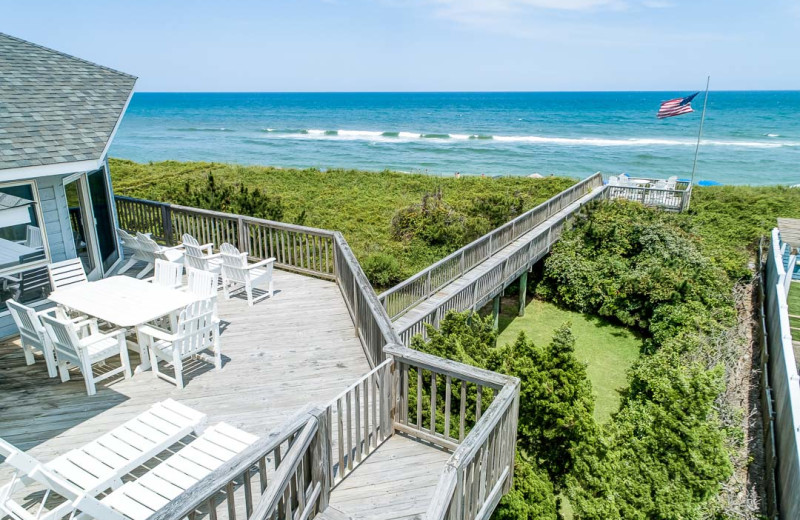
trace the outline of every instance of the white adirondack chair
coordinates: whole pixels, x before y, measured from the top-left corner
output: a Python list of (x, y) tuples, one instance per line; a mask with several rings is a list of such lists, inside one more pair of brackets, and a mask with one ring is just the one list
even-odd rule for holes
[(6, 301), (8, 309), (20, 333), (20, 341), (27, 365), (32, 365), (35, 361), (34, 354), (41, 354), (45, 361), (49, 377), (57, 377), (57, 367), (54, 347), (46, 330), (40, 319), (42, 315), (52, 315), (60, 319), (71, 321), (74, 326), (80, 330), (87, 328), (92, 324), (93, 320), (88, 320), (84, 315), (74, 319), (69, 319), (61, 308), (55, 307), (37, 312), (32, 308), (11, 299)]
[[(95, 322), (89, 335), (79, 338), (74, 324), (70, 321), (43, 315), (42, 320), (55, 350), (58, 369), (62, 382), (67, 382), (70, 378), (68, 364), (78, 367), (82, 373), (85, 381), (88, 395), (94, 395), (96, 391), (96, 383), (123, 372), (125, 378), (131, 378), (131, 371), (125, 337), (126, 329), (120, 329), (100, 334)], [(102, 362), (119, 355), (121, 366), (98, 376), (94, 375), (92, 368), (93, 364)]]
[(54, 350), (46, 331), (35, 311), (31, 308), (12, 299), (5, 302), (20, 334), (20, 340), (27, 366), (35, 363), (34, 353), (39, 353), (43, 356), (47, 367), (49, 377), (56, 377), (57, 373)]
[(40, 228), (34, 226), (28, 225), (26, 228), (26, 239), (22, 242), (24, 245), (33, 249), (39, 249), (44, 247), (43, 241), (43, 237), (42, 232)]
[(150, 237), (141, 233), (137, 233), (137, 241), (140, 247), (139, 251), (147, 263), (147, 267), (138, 274), (137, 278), (142, 278), (154, 268), (155, 260), (159, 259), (170, 262), (180, 262), (184, 254), (182, 250), (183, 246), (165, 247), (160, 246)]
[(185, 233), (182, 237), (182, 244), (185, 249), (184, 261), (186, 266), (215, 273), (219, 275), (221, 272), (222, 261), (220, 257), (220, 253), (213, 254), (213, 243), (201, 244), (191, 235)]
[(74, 258), (69, 260), (48, 264), (48, 273), (51, 285), (53, 291), (72, 286), (89, 282), (82, 263), (79, 258)]
[(180, 288), (182, 284), (183, 265), (179, 263), (165, 261), (160, 259), (156, 259), (155, 262), (154, 276), (149, 279), (150, 282), (167, 288)]
[[(242, 289), (246, 292), (249, 306), (253, 306), (255, 302), (273, 296), (273, 283), (272, 276), (275, 259), (271, 258), (252, 264), (247, 263), (247, 253), (240, 253), (233, 245), (225, 243), (220, 248), (223, 261), (222, 270), (224, 296), (228, 300), (232, 293)], [(268, 289), (264, 294), (253, 298), (253, 288), (259, 285), (266, 285)]]
[[(212, 300), (201, 300), (192, 303), (180, 312), (175, 333), (148, 324), (137, 327), (137, 332), (143, 343), (142, 347), (149, 349), (151, 358), (154, 377), (161, 377), (175, 384), (179, 388), (183, 389), (183, 360), (190, 357), (198, 357), (205, 349), (212, 349), (214, 354), (214, 364), (217, 370), (221, 369), (221, 355), (219, 339), (219, 321), (214, 318), (214, 307)], [(158, 365), (159, 359), (172, 364), (175, 374), (174, 378), (167, 375), (160, 371)]]
[[(123, 274), (139, 262), (147, 262), (147, 258), (141, 251), (141, 246), (136, 237), (124, 230), (117, 228), (117, 233), (119, 238), (122, 243), (122, 247), (130, 252), (130, 256), (117, 272), (117, 274)], [(149, 233), (144, 235), (150, 237)]]
[[(153, 407), (83, 447), (75, 449), (47, 463), (42, 463), (0, 438), (0, 453), (16, 471), (10, 482), (0, 486), (0, 516), (7, 514), (15, 519), (34, 520), (52, 520), (59, 519), (75, 510), (74, 497), (64, 495), (61, 491), (94, 498), (107, 490), (123, 488), (121, 478), (191, 434), (200, 435), (205, 430), (206, 416), (171, 399), (153, 405)], [(47, 490), (41, 504), (47, 503), (49, 492), (54, 491), (68, 500), (46, 511), (42, 510), (32, 512), (12, 498), (13, 493), (35, 482), (44, 484)], [(57, 486), (65, 486), (60, 491)]]

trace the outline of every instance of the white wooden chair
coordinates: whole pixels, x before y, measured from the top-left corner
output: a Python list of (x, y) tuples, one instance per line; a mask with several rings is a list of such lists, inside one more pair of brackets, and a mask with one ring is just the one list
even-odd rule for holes
[(184, 290), (193, 295), (199, 300), (205, 300), (210, 299), (214, 307), (213, 315), (216, 320), (218, 315), (217, 310), (218, 275), (212, 272), (205, 271), (187, 267), (187, 283)]
[(72, 286), (89, 282), (82, 263), (79, 258), (74, 258), (69, 260), (48, 264), (48, 273), (51, 285), (53, 291)]
[(190, 267), (219, 274), (221, 273), (221, 269), (222, 261), (220, 257), (220, 253), (213, 253), (213, 243), (205, 244), (201, 244), (191, 235), (185, 233), (182, 237), (182, 244), (185, 250), (184, 262), (187, 268)]
[(148, 264), (146, 268), (141, 271), (136, 278), (142, 278), (154, 268), (155, 260), (159, 259), (170, 262), (181, 262), (184, 254), (182, 250), (183, 246), (165, 247), (160, 246), (150, 237), (141, 233), (137, 233), (137, 241), (140, 247), (139, 252), (144, 260)]
[[(232, 293), (242, 289), (246, 292), (249, 306), (253, 306), (254, 302), (273, 296), (273, 283), (272, 276), (275, 259), (271, 258), (252, 264), (247, 263), (247, 253), (240, 253), (233, 245), (225, 243), (220, 248), (223, 261), (222, 270), (224, 296), (228, 300)], [(266, 285), (268, 289), (264, 294), (253, 298), (253, 288), (259, 285)]]
[[(8, 514), (15, 519), (34, 520), (51, 520), (60, 519), (74, 510), (74, 498), (60, 492), (82, 496), (95, 497), (108, 490), (123, 488), (121, 478), (191, 434), (200, 435), (205, 429), (206, 415), (168, 398), (81, 448), (74, 449), (47, 463), (42, 463), (0, 438), (0, 453), (16, 471), (10, 482), (0, 486), (0, 513)], [(45, 505), (52, 490), (68, 500), (48, 510), (31, 511), (14, 500), (13, 493), (35, 482), (44, 484), (47, 490), (41, 504)], [(64, 486), (64, 491), (56, 487)]]
[[(69, 365), (77, 366), (82, 373), (85, 381), (88, 395), (95, 395), (97, 383), (123, 372), (125, 378), (131, 378), (131, 371), (125, 336), (125, 328), (102, 333), (98, 330), (95, 322), (88, 336), (79, 338), (74, 324), (70, 321), (43, 315), (42, 320), (55, 350), (58, 369), (62, 382), (70, 380)], [(95, 363), (99, 363), (116, 356), (120, 358), (121, 366), (95, 377), (92, 367)]]
[(32, 308), (11, 299), (5, 302), (20, 334), (20, 341), (27, 365), (32, 365), (35, 361), (34, 354), (41, 354), (45, 361), (49, 377), (57, 377), (57, 367), (54, 347), (46, 330), (40, 319), (41, 315), (51, 315), (63, 320), (69, 320), (79, 331), (89, 327), (93, 320), (88, 320), (85, 315), (74, 319), (68, 318), (63, 310), (58, 307), (54, 307), (37, 312)]
[[(117, 234), (122, 244), (122, 248), (127, 251), (130, 255), (126, 262), (121, 266), (117, 272), (117, 274), (122, 274), (126, 272), (135, 265), (140, 262), (147, 262), (147, 257), (141, 251), (141, 246), (136, 237), (124, 230), (117, 228)], [(149, 237), (150, 233), (144, 235)]]
[[(212, 349), (214, 354), (214, 364), (217, 370), (221, 369), (221, 355), (219, 339), (219, 321), (214, 318), (214, 306), (212, 300), (203, 300), (194, 302), (182, 310), (178, 318), (176, 332), (172, 333), (163, 329), (148, 324), (137, 327), (137, 333), (143, 344), (141, 348), (148, 348), (150, 353), (154, 377), (161, 377), (175, 384), (179, 388), (183, 389), (183, 360), (190, 357), (198, 357), (205, 349)], [(162, 373), (159, 369), (158, 365), (159, 359), (172, 364), (175, 374), (174, 378)]]
[(176, 289), (182, 286), (183, 265), (179, 263), (165, 261), (160, 259), (156, 259), (154, 265), (154, 276), (149, 279), (150, 282), (163, 287)]
[(43, 238), (42, 232), (40, 228), (30, 225), (26, 225), (26, 240), (19, 242), (26, 246), (33, 249), (40, 249), (44, 247)]

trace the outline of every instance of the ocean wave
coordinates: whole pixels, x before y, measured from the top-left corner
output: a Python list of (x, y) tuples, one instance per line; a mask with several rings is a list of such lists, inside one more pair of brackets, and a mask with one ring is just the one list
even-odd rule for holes
[[(393, 142), (414, 140), (437, 141), (466, 141), (473, 140), (503, 143), (519, 143), (551, 145), (608, 147), (639, 146), (696, 146), (696, 141), (692, 139), (638, 138), (560, 137), (529, 135), (500, 135), (478, 134), (436, 133), (425, 133), (398, 131), (297, 129), (273, 129), (269, 128), (262, 131), (273, 137), (289, 138), (359, 140)], [(771, 139), (758, 141), (750, 140), (732, 140), (704, 139), (700, 143), (708, 146), (758, 148), (800, 147), (800, 142), (773, 140), (779, 134), (765, 134)]]
[(229, 128), (222, 127), (220, 128), (214, 128), (192, 127), (185, 127), (183, 128), (169, 128), (168, 130), (176, 132), (233, 132), (236, 130)]

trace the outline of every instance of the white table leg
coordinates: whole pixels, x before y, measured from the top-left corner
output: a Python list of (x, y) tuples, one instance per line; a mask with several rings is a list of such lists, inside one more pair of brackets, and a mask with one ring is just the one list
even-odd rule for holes
[(147, 346), (143, 344), (142, 338), (137, 329), (136, 335), (137, 339), (135, 344), (128, 342), (129, 347), (136, 351), (140, 354), (140, 365), (138, 365), (134, 371), (135, 374), (141, 373), (151, 368), (151, 364), (149, 356), (149, 352)]

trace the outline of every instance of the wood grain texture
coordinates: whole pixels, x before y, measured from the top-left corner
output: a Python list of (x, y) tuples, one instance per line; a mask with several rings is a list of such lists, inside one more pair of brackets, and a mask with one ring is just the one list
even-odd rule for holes
[(428, 507), (440, 475), (450, 455), (448, 452), (401, 435), (394, 435), (368, 458), (331, 492), (330, 507), (333, 511), (323, 513), (323, 519), (327, 513), (331, 519), (348, 518), (393, 519), (421, 517)]
[[(111, 379), (99, 385), (97, 396), (87, 397), (82, 377), (77, 373), (67, 384), (48, 378), (44, 364), (25, 365), (22, 349), (13, 341), (0, 344), (0, 437), (46, 462), (75, 447), (85, 444), (143, 411), (156, 402), (170, 397), (208, 415), (209, 424), (223, 421), (262, 437), (308, 403), (326, 404), (370, 369), (360, 343), (353, 333), (353, 325), (338, 288), (334, 283), (278, 270), (275, 274), (275, 297), (248, 308), (245, 298), (219, 299), (219, 312), (222, 323), (221, 337), (223, 368), (219, 372), (204, 361), (189, 361), (184, 365), (185, 389), (179, 390), (168, 382), (154, 378), (152, 372), (139, 373), (129, 380)], [(11, 472), (4, 464), (0, 469), (0, 482), (6, 481)], [(138, 364), (138, 354), (131, 352), (132, 364)]]

